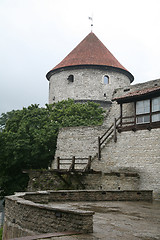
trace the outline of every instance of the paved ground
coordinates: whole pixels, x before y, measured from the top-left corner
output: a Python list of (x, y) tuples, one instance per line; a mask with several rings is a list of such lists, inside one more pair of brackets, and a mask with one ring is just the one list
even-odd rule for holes
[(75, 236), (53, 237), (52, 240), (100, 240), (98, 239), (107, 240), (160, 240), (160, 201), (156, 201), (152, 203), (144, 202), (83, 202), (61, 203), (53, 203), (54, 207), (64, 207), (64, 208), (68, 207), (72, 209), (79, 209), (95, 211), (94, 220), (94, 232), (91, 234), (84, 234)]

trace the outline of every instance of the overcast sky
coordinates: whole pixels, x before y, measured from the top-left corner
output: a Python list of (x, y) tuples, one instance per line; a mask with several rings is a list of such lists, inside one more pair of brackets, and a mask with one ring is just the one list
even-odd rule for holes
[(123, 66), (134, 75), (135, 79), (134, 83), (139, 83), (160, 78), (160, 0), (0, 0), (0, 113), (10, 111), (14, 109), (20, 109), (36, 103), (43, 107), (48, 101), (48, 82), (46, 78), (46, 73), (56, 65), (91, 31), (90, 24), (88, 17), (93, 15), (94, 26), (93, 31), (97, 36), (112, 53)]

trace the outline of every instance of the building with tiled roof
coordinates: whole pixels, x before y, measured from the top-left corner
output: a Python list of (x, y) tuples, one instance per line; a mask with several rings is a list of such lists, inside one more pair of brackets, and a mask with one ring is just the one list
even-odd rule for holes
[[(82, 172), (87, 169), (91, 169), (99, 175), (85, 175), (90, 178), (83, 178), (84, 187), (91, 189), (116, 190), (153, 190), (153, 197), (160, 200), (160, 177), (159, 179), (160, 166), (160, 79), (137, 84), (132, 84), (134, 77), (112, 54), (97, 37), (92, 31), (59, 63), (51, 70), (46, 74), (49, 81), (49, 103), (56, 102), (70, 98), (80, 102), (91, 101), (100, 103), (106, 111), (104, 122), (102, 126), (80, 127), (75, 127), (60, 129), (58, 137), (55, 158), (52, 164), (53, 169), (63, 170), (65, 159), (70, 159), (72, 164), (69, 168), (74, 174), (74, 169), (78, 170), (83, 167)], [(80, 166), (82, 159), (88, 159), (88, 164), (84, 169), (84, 165)], [(72, 156), (78, 161), (77, 166), (73, 160)]]
[[(76, 102), (81, 102), (92, 101), (100, 103), (104, 108), (104, 121), (102, 125), (92, 126), (85, 126), (67, 127), (59, 129), (56, 146), (56, 150), (55, 155), (49, 170), (28, 170), (30, 177), (28, 191), (33, 191), (33, 193), (10, 196), (6, 198), (5, 218), (3, 230), (3, 234), (10, 238), (19, 239), (38, 239), (33, 236), (25, 238), (28, 233), (36, 234), (49, 231), (53, 231), (66, 233), (66, 229), (73, 231), (73, 234), (85, 233), (85, 235), (93, 232), (93, 216), (94, 212), (87, 212), (88, 207), (83, 212), (70, 210), (71, 205), (67, 204), (69, 209), (59, 208), (52, 208), (51, 203), (55, 201), (77, 201), (145, 201), (160, 200), (160, 79), (132, 85), (133, 75), (125, 68), (120, 63), (95, 35), (92, 31), (88, 36), (73, 49), (63, 60), (47, 73), (47, 78), (49, 81), (49, 103), (52, 103), (71, 98)], [(159, 239), (158, 230), (155, 235), (153, 228), (153, 237), (146, 238), (146, 229), (143, 225), (143, 229), (138, 234), (133, 234), (135, 239)], [(139, 220), (146, 215), (139, 217), (138, 208), (136, 213), (131, 214), (133, 208), (133, 203), (131, 203), (130, 218)], [(151, 204), (145, 203), (144, 208), (151, 208)], [(151, 216), (147, 224), (151, 221), (155, 222), (154, 216)], [(154, 202), (154, 206), (158, 209), (159, 203)], [(56, 190), (66, 188), (71, 190), (58, 191)], [(123, 224), (125, 232), (127, 223), (125, 221)], [(120, 233), (119, 226), (116, 224), (118, 234)], [(50, 191), (43, 191), (47, 188)], [(37, 189), (39, 191), (37, 196), (36, 194)], [(41, 202), (46, 204), (40, 204), (36, 204)], [(46, 203), (50, 203), (48, 208)], [(31, 214), (36, 217), (31, 218)], [(47, 236), (51, 236), (50, 232)], [(17, 198), (21, 195), (22, 198)], [(42, 228), (38, 225), (41, 224)]]
[(51, 103), (71, 98), (77, 101), (83, 101), (90, 100), (104, 102), (111, 100), (111, 96), (115, 88), (124, 86), (129, 85), (134, 79), (133, 75), (125, 68), (119, 62), (97, 37), (92, 31), (58, 64), (54, 68), (48, 72), (46, 76), (50, 83), (49, 98), (49, 103)]
[(112, 101), (116, 101), (115, 100), (119, 103), (125, 103), (129, 102), (127, 103), (134, 101), (142, 99), (151, 97), (152, 96), (156, 97), (156, 96), (160, 94), (160, 86), (153, 86), (155, 87), (146, 88), (138, 90), (132, 92), (132, 91), (126, 94), (116, 98), (112, 99)]

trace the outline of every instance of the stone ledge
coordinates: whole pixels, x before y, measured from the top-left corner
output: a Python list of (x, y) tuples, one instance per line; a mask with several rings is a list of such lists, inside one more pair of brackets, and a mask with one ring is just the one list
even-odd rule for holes
[[(53, 202), (56, 201), (152, 201), (152, 197), (153, 191), (151, 190), (115, 190), (117, 191), (109, 190), (110, 191), (102, 190), (64, 190), (52, 191), (49, 190), (44, 193), (44, 191), (35, 192), (27, 193), (23, 196), (24, 199), (33, 201), (39, 203), (40, 201), (43, 202), (47, 203), (51, 201)], [(47, 194), (49, 196), (46, 198)]]
[[(5, 198), (8, 199), (15, 201), (18, 205), (19, 204), (32, 207), (35, 208), (57, 212), (69, 213), (81, 215), (91, 215), (91, 216), (95, 213), (92, 211), (76, 210), (67, 209), (63, 208), (56, 208), (43, 204), (36, 203), (32, 201), (24, 199), (24, 198), (17, 197), (13, 195), (14, 196), (9, 196)], [(41, 193), (39, 191), (38, 196), (39, 197), (41, 197)], [(36, 195), (36, 193), (33, 193), (33, 195)], [(27, 192), (26, 196), (28, 194)], [(32, 195), (31, 192), (30, 195)], [(25, 197), (25, 195), (22, 196)], [(49, 192), (48, 193), (49, 195)]]

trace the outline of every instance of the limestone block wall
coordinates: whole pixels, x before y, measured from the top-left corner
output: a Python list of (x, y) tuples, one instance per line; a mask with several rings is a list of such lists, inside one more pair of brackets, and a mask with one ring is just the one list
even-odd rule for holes
[[(150, 131), (146, 130), (140, 130), (136, 132), (129, 131), (127, 132), (118, 133), (118, 138), (117, 143), (114, 143), (113, 139), (110, 139), (111, 141), (107, 143), (105, 147), (102, 151), (102, 161), (100, 162), (96, 159), (93, 161), (92, 166), (95, 170), (99, 170), (103, 172), (107, 172), (113, 171), (115, 172), (120, 170), (129, 169), (129, 172), (135, 172), (140, 175), (139, 188), (142, 189), (154, 189), (154, 198), (160, 198), (159, 194), (160, 190), (160, 182), (159, 178), (160, 166), (160, 129), (157, 128)], [(119, 105), (115, 102), (113, 102), (109, 111), (102, 126), (96, 127), (83, 127), (69, 128), (61, 129), (58, 138), (56, 156), (65, 157), (70, 157), (74, 156), (83, 157), (87, 157), (90, 155), (95, 158), (98, 149), (97, 137), (102, 135), (113, 122), (114, 118), (119, 117), (120, 113), (120, 109)], [(130, 91), (134, 91), (139, 90), (145, 88), (150, 88), (156, 86), (160, 86), (160, 79), (156, 80), (143, 83), (134, 85), (126, 86), (123, 88), (116, 89), (112, 97), (116, 97), (124, 95)], [(123, 114), (128, 116), (133, 114), (133, 104), (124, 104)], [(107, 187), (107, 181), (104, 180), (103, 188)], [(53, 161), (52, 167), (56, 168), (55, 161)], [(122, 187), (123, 183), (119, 186)]]
[[(67, 231), (74, 231), (81, 232), (85, 233), (93, 231), (93, 212), (89, 211), (76, 210), (55, 208), (51, 206), (33, 202), (33, 200), (36, 200), (35, 197), (29, 199), (32, 201), (25, 200), (26, 195), (25, 193), (18, 196), (17, 195), (6, 197), (5, 214), (5, 218), (3, 232), (3, 240), (14, 238), (26, 236), (35, 235), (42, 233), (62, 232)], [(37, 195), (37, 199), (43, 199), (40, 201), (44, 202), (44, 198), (49, 197), (49, 192), (48, 195), (40, 194)]]
[[(114, 89), (118, 88), (122, 88), (130, 85), (130, 81), (128, 77), (124, 74), (117, 71), (101, 68), (87, 68), (83, 67), (83, 69), (79, 68), (74, 68), (57, 72), (50, 77), (49, 90), (49, 103), (58, 102), (58, 101), (67, 100), (68, 98), (72, 98), (75, 100), (82, 100), (80, 99), (89, 100), (111, 100)], [(109, 84), (104, 84), (103, 78), (106, 74), (109, 78)], [(74, 75), (74, 82), (67, 81), (68, 75)]]
[(59, 133), (57, 141), (57, 147), (55, 157), (55, 159), (52, 164), (52, 168), (56, 169), (56, 161), (55, 161), (57, 157), (66, 158), (71, 158), (72, 156), (81, 157), (79, 158), (87, 157), (91, 155), (92, 157), (96, 155), (97, 151), (98, 139), (99, 134), (103, 133), (105, 131), (104, 130), (103, 126), (93, 126), (91, 127), (74, 127), (64, 128), (59, 131)]
[(118, 138), (116, 143), (112, 140), (107, 144), (106, 148), (102, 149), (102, 161), (95, 160), (92, 164), (93, 169), (96, 170), (111, 171), (130, 171), (138, 173), (140, 175), (139, 188), (142, 189), (152, 189), (154, 194), (154, 198), (160, 198), (160, 179), (159, 175), (160, 171), (160, 128), (156, 129), (152, 129), (151, 131), (147, 130), (141, 130), (134, 132), (131, 131), (118, 133), (117, 139)]
[(81, 158), (91, 156), (94, 158), (98, 152), (98, 136), (101, 136), (114, 121), (114, 118), (118, 118), (120, 116), (120, 112), (119, 105), (115, 102), (113, 102), (108, 112), (106, 113), (105, 120), (102, 126), (92, 126), (74, 127), (62, 128), (59, 132), (57, 142), (57, 147), (54, 160), (51, 167), (54, 169), (56, 168), (56, 159), (57, 157), (66, 158), (71, 158), (72, 156), (81, 157)]
[(6, 197), (5, 212), (5, 219), (3, 229), (3, 238), (4, 240), (21, 237), (37, 235), (43, 233), (49, 233), (71, 231), (75, 231), (81, 233), (89, 233), (93, 232), (93, 218), (94, 212), (90, 211), (83, 211), (78, 209), (62, 208), (54, 208), (54, 202), (65, 201), (132, 201), (152, 201), (152, 191), (108, 191), (96, 190), (98, 191), (88, 190), (74, 191), (72, 190), (68, 191), (64, 190), (62, 191), (47, 191), (43, 192), (21, 193), (11, 196)]
[[(48, 196), (48, 201), (49, 205), (54, 205), (54, 202), (64, 202), (69, 201), (74, 202), (74, 201), (78, 202), (83, 201), (130, 201), (142, 201), (140, 200), (147, 201), (152, 201), (152, 191), (135, 191), (131, 190), (117, 191), (113, 191), (93, 190), (62, 190), (58, 191), (52, 191), (38, 192), (26, 193), (24, 197), (26, 199), (36, 202), (40, 203), (40, 199), (45, 202), (46, 202)], [(85, 214), (89, 211), (84, 211)], [(90, 214), (94, 212), (89, 212)]]
[[(64, 183), (61, 177), (53, 170), (42, 171), (40, 170), (30, 170), (29, 173), (29, 178), (28, 191), (34, 191), (47, 190), (74, 189), (81, 189), (96, 190), (100, 190), (102, 189), (107, 191), (110, 190), (140, 190), (139, 185), (139, 183), (140, 179), (138, 174), (133, 172), (112, 172), (85, 172), (78, 174), (78, 180), (77, 182), (77, 177), (72, 173), (66, 172), (62, 177), (70, 184), (64, 184)], [(45, 202), (45, 195), (46, 197), (45, 193), (43, 199)], [(80, 180), (82, 184), (79, 183)]]

